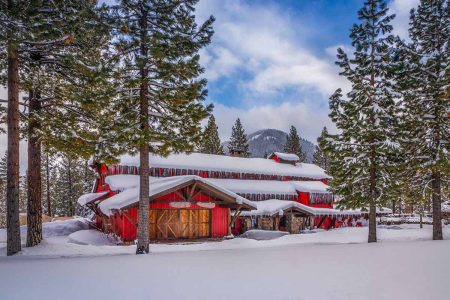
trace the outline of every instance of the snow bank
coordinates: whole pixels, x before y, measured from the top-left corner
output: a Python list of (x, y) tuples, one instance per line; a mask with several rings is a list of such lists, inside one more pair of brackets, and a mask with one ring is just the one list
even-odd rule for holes
[(104, 233), (94, 229), (90, 229), (88, 230), (82, 230), (71, 233), (68, 237), (68, 242), (81, 245), (109, 246), (114, 245), (118, 245), (122, 243), (117, 237), (110, 235)]
[(63, 221), (58, 221), (43, 223), (43, 234), (44, 238), (52, 237), (57, 236), (65, 236), (80, 230), (84, 230), (90, 228), (91, 223), (90, 220), (83, 218), (76, 218), (72, 219)]
[(272, 240), (287, 235), (289, 235), (289, 232), (278, 231), (258, 230), (248, 230), (243, 234), (238, 237), (240, 238), (244, 238), (256, 240)]
[[(313, 164), (304, 163), (300, 163), (296, 165), (284, 164), (278, 163), (271, 159), (255, 158), (245, 158), (217, 155), (197, 153), (183, 154), (172, 154), (166, 157), (150, 155), (150, 167), (169, 168), (214, 171), (260, 174), (268, 175), (293, 176), (316, 179), (332, 178), (321, 168)], [(139, 156), (125, 155), (120, 157), (119, 165), (130, 166), (139, 166)]]
[[(75, 218), (68, 220), (60, 221), (56, 221), (43, 223), (43, 235), (44, 239), (53, 237), (66, 236), (74, 232), (81, 230), (90, 229), (90, 220), (83, 218)], [(0, 242), (6, 242), (7, 237), (6, 233), (6, 229), (0, 229)], [(27, 230), (27, 226), (25, 225), (20, 227), (21, 236), (22, 240), (26, 239)]]

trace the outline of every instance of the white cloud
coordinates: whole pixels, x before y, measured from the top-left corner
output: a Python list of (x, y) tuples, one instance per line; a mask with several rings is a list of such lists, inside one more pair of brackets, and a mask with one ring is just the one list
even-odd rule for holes
[(308, 49), (308, 44), (303, 38), (311, 29), (290, 16), (288, 12), (282, 11), (277, 7), (272, 5), (249, 5), (240, 1), (200, 1), (198, 8), (198, 16), (201, 21), (212, 13), (217, 19), (214, 25), (215, 33), (212, 44), (204, 52), (206, 58), (202, 60), (207, 71), (206, 76), (210, 81), (240, 73), (244, 73), (250, 77), (242, 82), (240, 87), (247, 93), (255, 95), (262, 94), (273, 94), (285, 88), (292, 88), (300, 90), (310, 90), (318, 92), (327, 97), (337, 88), (347, 84), (344, 78), (339, 77), (337, 69), (333, 63), (334, 59), (323, 59)]
[(419, 4), (420, 0), (393, 0), (389, 6), (391, 14), (395, 14), (396, 16), (392, 23), (394, 29), (393, 33), (399, 36), (404, 39), (408, 39), (408, 35), (409, 21), (410, 11), (412, 8), (416, 8)]
[(272, 128), (281, 130), (288, 132), (291, 125), (296, 126), (301, 136), (315, 143), (317, 138), (320, 134), (324, 125), (334, 131), (334, 127), (327, 115), (327, 110), (316, 110), (303, 103), (298, 103), (284, 102), (279, 105), (267, 105), (257, 106), (247, 109), (230, 108), (221, 104), (215, 104), (214, 114), (219, 128), (219, 135), (222, 141), (228, 140), (231, 134), (231, 129), (238, 117), (240, 117), (247, 134), (249, 134), (257, 130), (265, 128)]

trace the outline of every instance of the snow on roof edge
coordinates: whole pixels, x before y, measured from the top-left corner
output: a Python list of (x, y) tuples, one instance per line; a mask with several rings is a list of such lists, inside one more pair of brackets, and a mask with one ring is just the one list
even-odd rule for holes
[[(245, 158), (220, 155), (197, 153), (188, 153), (171, 154), (167, 157), (163, 157), (155, 155), (150, 155), (150, 167), (189, 169), (203, 171), (233, 172), (254, 174), (284, 176), (291, 176), (314, 179), (330, 179), (332, 177), (325, 173), (325, 170), (316, 165), (308, 163), (298, 163), (294, 166), (289, 164), (282, 164), (270, 159), (258, 158)], [(134, 166), (139, 166), (139, 155), (134, 156), (127, 154), (120, 157), (119, 165)]]
[[(149, 186), (150, 197), (151, 196), (161, 193), (169, 189), (183, 184), (191, 180), (199, 181), (210, 186), (235, 199), (236, 203), (240, 205), (245, 205), (251, 208), (257, 208), (251, 201), (240, 196), (235, 193), (220, 186), (204, 178), (194, 175), (184, 175), (182, 176), (177, 176), (160, 178), (150, 177), (151, 182)], [(128, 185), (122, 189), (123, 191), (101, 202), (98, 207), (105, 215), (111, 215), (113, 210), (118, 210), (138, 202), (139, 192), (139, 184), (134, 184), (132, 185)], [(122, 178), (125, 176), (138, 176), (136, 175), (111, 175), (107, 177), (121, 176)], [(111, 178), (107, 181), (111, 182)]]

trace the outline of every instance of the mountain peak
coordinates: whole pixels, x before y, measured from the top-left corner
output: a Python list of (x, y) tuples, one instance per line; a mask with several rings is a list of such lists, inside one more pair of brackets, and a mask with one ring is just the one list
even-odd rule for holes
[[(249, 149), (251, 153), (251, 157), (263, 157), (267, 154), (271, 154), (273, 152), (283, 152), (283, 151), (287, 136), (287, 133), (283, 131), (275, 129), (262, 129), (247, 135), (249, 145)], [(301, 144), (303, 152), (306, 154), (306, 162), (312, 162), (313, 156), (316, 146), (308, 140), (301, 138)], [(227, 145), (228, 141), (223, 143), (225, 152), (229, 151), (228, 150)]]

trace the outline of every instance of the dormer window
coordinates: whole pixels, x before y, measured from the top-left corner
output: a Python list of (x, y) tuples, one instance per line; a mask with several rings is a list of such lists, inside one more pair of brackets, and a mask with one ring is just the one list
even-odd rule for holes
[(270, 159), (274, 160), (279, 163), (290, 164), (295, 166), (300, 160), (298, 156), (296, 154), (277, 152), (273, 152), (272, 154), (268, 156), (268, 159)]

